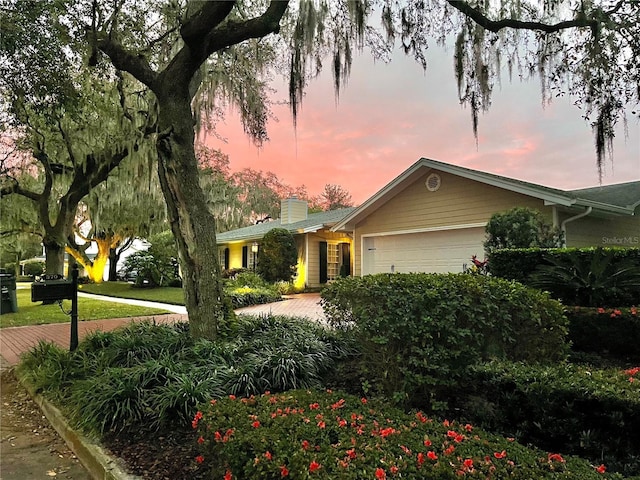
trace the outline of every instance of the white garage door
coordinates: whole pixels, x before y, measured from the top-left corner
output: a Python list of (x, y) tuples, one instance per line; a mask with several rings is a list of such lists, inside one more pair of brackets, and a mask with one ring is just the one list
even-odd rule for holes
[(480, 259), (484, 259), (484, 252), (483, 243), (485, 239), (485, 228), (466, 228), (460, 229), (393, 235), (367, 237), (363, 238), (363, 275), (375, 273), (392, 272), (408, 273), (413, 272), (431, 272), (435, 273), (462, 272), (464, 264), (470, 265), (472, 255), (476, 255)]

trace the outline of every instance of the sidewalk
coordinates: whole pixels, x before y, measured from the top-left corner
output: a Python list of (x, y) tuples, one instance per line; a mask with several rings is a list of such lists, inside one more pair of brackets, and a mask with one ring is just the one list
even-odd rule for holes
[[(21, 354), (33, 348), (41, 341), (53, 342), (64, 348), (68, 348), (70, 341), (70, 322), (65, 323), (5, 328), (0, 329), (0, 355), (8, 364), (13, 365), (17, 364)], [(131, 322), (149, 320), (161, 323), (174, 323), (188, 320), (185, 307), (159, 303), (79, 293), (80, 296), (94, 297), (102, 300), (161, 308), (175, 313), (151, 316), (87, 321), (78, 321), (78, 336), (81, 341), (89, 332), (98, 331), (109, 331)], [(325, 317), (322, 308), (319, 303), (320, 299), (319, 294), (298, 294), (285, 297), (283, 301), (270, 304), (251, 306), (235, 310), (237, 314), (258, 315), (283, 315), (301, 317), (305, 317), (315, 321), (324, 321)]]

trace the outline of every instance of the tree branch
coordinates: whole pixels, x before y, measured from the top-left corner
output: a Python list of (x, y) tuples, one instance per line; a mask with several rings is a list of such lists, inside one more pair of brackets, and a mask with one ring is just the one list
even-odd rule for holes
[(491, 20), (479, 10), (469, 5), (466, 1), (456, 0), (447, 0), (450, 5), (472, 20), (477, 24), (485, 29), (495, 33), (505, 28), (519, 29), (524, 30), (536, 30), (548, 33), (557, 32), (561, 30), (573, 28), (588, 27), (592, 29), (597, 29), (599, 25), (598, 21), (594, 19), (590, 19), (585, 16), (578, 16), (572, 20), (568, 20), (553, 24), (546, 24), (541, 22), (529, 21), (523, 21), (511, 18), (498, 20)]
[(185, 43), (190, 49), (195, 50), (199, 48), (201, 41), (210, 31), (218, 26), (229, 14), (235, 5), (236, 1), (227, 1), (223, 2), (190, 2), (189, 7), (193, 7), (197, 4), (199, 8), (196, 12), (190, 15), (180, 29), (180, 34)]
[(101, 31), (97, 36), (96, 42), (98, 48), (110, 58), (115, 68), (121, 70), (129, 72), (138, 80), (153, 90), (155, 86), (158, 75), (151, 67), (144, 56), (134, 54), (128, 51), (118, 42), (112, 37)]
[[(261, 16), (247, 20), (227, 20), (212, 26), (207, 29), (203, 28), (198, 29), (201, 35), (190, 37), (190, 44), (185, 45), (176, 55), (162, 73), (162, 77), (175, 78), (191, 78), (209, 56), (215, 52), (227, 47), (237, 44), (252, 38), (260, 38), (279, 31), (280, 27), (279, 23), (287, 9), (289, 0), (273, 0), (267, 9)], [(214, 4), (220, 2), (208, 2)]]

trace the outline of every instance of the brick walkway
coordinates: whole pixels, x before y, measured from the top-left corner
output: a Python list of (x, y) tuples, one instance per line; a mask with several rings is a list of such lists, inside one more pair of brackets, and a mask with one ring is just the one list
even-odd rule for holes
[[(70, 343), (70, 322), (66, 323), (6, 328), (0, 329), (0, 354), (7, 363), (14, 365), (18, 363), (21, 354), (31, 349), (41, 341), (54, 342), (64, 348), (68, 348)], [(317, 321), (323, 321), (325, 317), (319, 302), (319, 294), (299, 294), (289, 296), (283, 301), (270, 304), (247, 307), (235, 311), (239, 314), (264, 315), (270, 314), (305, 317)], [(159, 323), (173, 323), (187, 320), (187, 315), (174, 313), (149, 317), (141, 317), (85, 321), (78, 322), (78, 334), (80, 341), (91, 331), (109, 331), (133, 321), (153, 320)], [(122, 303), (127, 303), (126, 299), (121, 299)]]

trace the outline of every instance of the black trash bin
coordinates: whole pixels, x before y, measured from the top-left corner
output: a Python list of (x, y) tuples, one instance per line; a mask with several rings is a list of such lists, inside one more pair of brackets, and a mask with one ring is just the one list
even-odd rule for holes
[(0, 273), (0, 314), (13, 313), (18, 311), (16, 292), (16, 277), (9, 273)]

